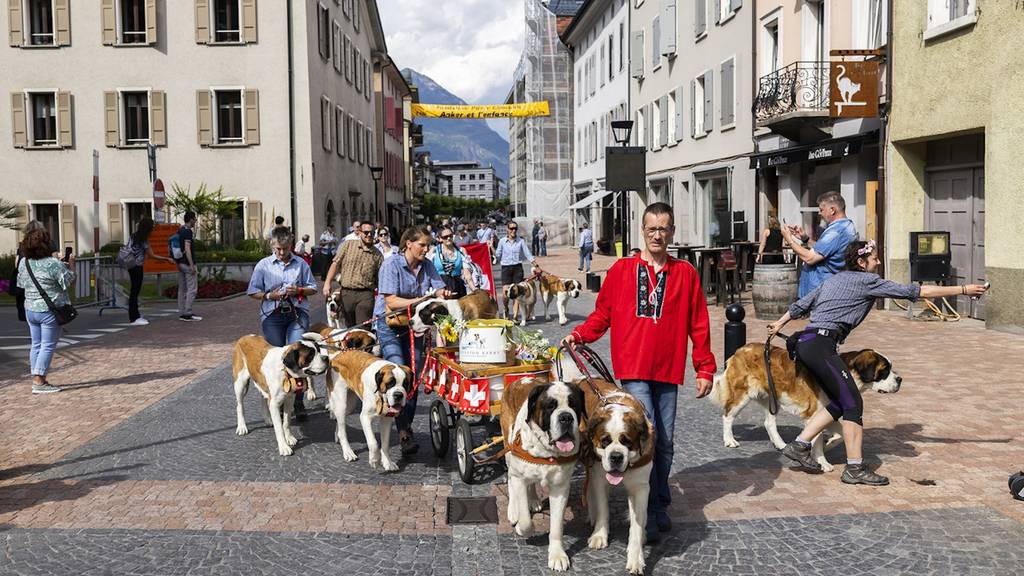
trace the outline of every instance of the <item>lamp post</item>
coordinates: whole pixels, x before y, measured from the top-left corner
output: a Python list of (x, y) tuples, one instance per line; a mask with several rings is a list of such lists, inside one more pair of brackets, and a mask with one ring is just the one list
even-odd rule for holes
[[(623, 189), (620, 193), (619, 217), (622, 249), (622, 257), (628, 256), (629, 250), (628, 220), (629, 202), (629, 192)], [(611, 127), (614, 139), (621, 147), (628, 147), (634, 122), (630, 120), (616, 120), (611, 122)]]
[(369, 168), (374, 183), (376, 203), (379, 212), (382, 203), (382, 199), (380, 195), (379, 184), (383, 175), (383, 167), (370, 165)]

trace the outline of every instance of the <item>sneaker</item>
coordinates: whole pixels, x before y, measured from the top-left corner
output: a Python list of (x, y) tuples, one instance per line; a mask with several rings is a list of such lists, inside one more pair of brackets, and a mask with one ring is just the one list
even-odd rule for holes
[(46, 383), (44, 384), (33, 384), (32, 389), (32, 394), (46, 394), (60, 392), (61, 388)]
[(190, 321), (188, 322), (197, 321), (201, 321), (202, 317), (196, 315), (188, 314), (187, 315), (183, 315), (179, 316), (179, 319), (183, 321)]
[(149, 324), (149, 321), (142, 317), (138, 318), (134, 321), (130, 323), (130, 325), (135, 326), (144, 326)]
[(403, 431), (400, 435), (400, 450), (403, 455), (409, 455), (418, 452), (419, 446), (412, 438), (411, 432)]
[(822, 472), (821, 466), (813, 459), (811, 446), (805, 446), (795, 441), (786, 445), (782, 452), (784, 456), (798, 463), (803, 470), (811, 472)]
[(848, 484), (862, 484), (872, 486), (884, 486), (889, 484), (889, 479), (873, 472), (869, 470), (862, 464), (851, 465), (847, 464), (841, 477), (842, 482)]

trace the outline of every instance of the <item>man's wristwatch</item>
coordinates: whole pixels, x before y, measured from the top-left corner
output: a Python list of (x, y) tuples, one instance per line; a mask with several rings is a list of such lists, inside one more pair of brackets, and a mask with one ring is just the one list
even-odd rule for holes
[(810, 236), (806, 234), (804, 234), (800, 239), (802, 244), (806, 244), (809, 242), (810, 238)]

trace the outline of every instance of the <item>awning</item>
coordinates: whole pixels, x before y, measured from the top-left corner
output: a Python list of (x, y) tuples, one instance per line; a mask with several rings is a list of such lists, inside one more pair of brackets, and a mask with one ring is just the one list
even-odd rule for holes
[(602, 190), (591, 195), (569, 206), (569, 210), (576, 209), (585, 208), (613, 193), (611, 190)]
[(877, 140), (879, 132), (874, 131), (847, 137), (824, 140), (814, 144), (784, 148), (750, 155), (750, 169), (760, 169), (795, 163), (824, 161), (841, 158), (861, 152), (863, 142), (870, 139)]

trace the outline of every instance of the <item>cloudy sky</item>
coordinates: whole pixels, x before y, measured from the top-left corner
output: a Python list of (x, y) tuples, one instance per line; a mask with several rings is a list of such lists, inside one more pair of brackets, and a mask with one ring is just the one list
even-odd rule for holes
[[(451, 92), (472, 104), (499, 104), (505, 101), (523, 45), (524, 9), (522, 0), (459, 0), (446, 2), (435, 0), (377, 0), (389, 51), (399, 68), (411, 67), (430, 77)], [(507, 138), (508, 120), (488, 121), (495, 130)]]

